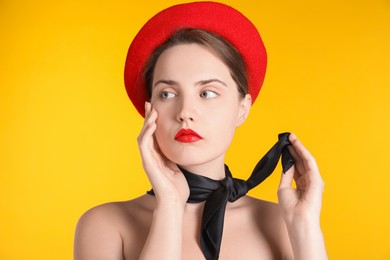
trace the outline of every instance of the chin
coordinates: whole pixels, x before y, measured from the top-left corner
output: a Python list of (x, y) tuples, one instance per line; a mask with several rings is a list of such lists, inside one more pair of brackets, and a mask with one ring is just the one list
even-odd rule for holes
[(205, 162), (205, 160), (199, 156), (195, 155), (193, 155), (190, 153), (183, 153), (179, 155), (168, 155), (167, 158), (171, 161), (178, 165), (183, 166), (190, 166), (197, 165), (201, 164)]
[(186, 152), (166, 154), (165, 155), (168, 159), (174, 163), (183, 167), (183, 168), (188, 167), (199, 166), (210, 163), (211, 162), (216, 160), (219, 161), (222, 157), (222, 161), (223, 163), (224, 153), (205, 153), (205, 151), (204, 150), (200, 151), (188, 149)]
[[(183, 166), (196, 166), (208, 163), (210, 162), (224, 157), (227, 147), (220, 144), (207, 144), (203, 143), (195, 144), (194, 145), (188, 144), (183, 145), (181, 144), (160, 145), (160, 149), (167, 159), (178, 165)], [(215, 147), (218, 146), (218, 149)]]

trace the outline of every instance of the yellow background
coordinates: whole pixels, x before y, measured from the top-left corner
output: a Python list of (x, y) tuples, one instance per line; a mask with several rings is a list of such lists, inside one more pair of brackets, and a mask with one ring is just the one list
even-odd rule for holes
[[(107, 1), (21, 1), (1, 0), (0, 8), (0, 259), (72, 259), (74, 229), (80, 215), (92, 206), (111, 201), (127, 200), (143, 194), (150, 187), (142, 169), (136, 141), (142, 122), (126, 95), (123, 84), (123, 67), (128, 46), (138, 29), (156, 12), (179, 1)], [(316, 157), (326, 184), (323, 202), (322, 225), (330, 259), (390, 259), (389, 239), (390, 229), (389, 191), (390, 131), (390, 4), (389, 0), (343, 1), (225, 1), (238, 9), (253, 21), (260, 31), (269, 53), (269, 65), (265, 84), (246, 124), (240, 128), (226, 159), (235, 176), (246, 178), (258, 160), (276, 140), (278, 132), (291, 131), (296, 133)], [(280, 169), (250, 194), (275, 202)]]

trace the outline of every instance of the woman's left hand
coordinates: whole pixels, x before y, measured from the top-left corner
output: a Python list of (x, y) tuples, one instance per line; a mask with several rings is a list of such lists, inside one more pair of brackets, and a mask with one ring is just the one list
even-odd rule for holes
[[(279, 203), (283, 217), (288, 227), (296, 223), (300, 223), (303, 221), (319, 221), (322, 202), (322, 195), (324, 188), (324, 183), (320, 175), (315, 159), (297, 138), (294, 134), (290, 134), (289, 139), (292, 145), (287, 147), (289, 150), (295, 161), (294, 166), (289, 169), (285, 174), (282, 174), (281, 180), (278, 191), (278, 195)], [(296, 189), (292, 188), (292, 181), (294, 180), (296, 184)]]

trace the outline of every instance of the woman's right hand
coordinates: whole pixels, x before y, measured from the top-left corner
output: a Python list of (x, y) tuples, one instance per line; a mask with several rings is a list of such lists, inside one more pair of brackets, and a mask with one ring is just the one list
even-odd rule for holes
[(183, 174), (177, 166), (177, 165), (164, 156), (160, 150), (154, 134), (157, 126), (156, 122), (158, 115), (157, 111), (153, 109), (151, 103), (147, 102), (145, 104), (145, 120), (141, 131), (137, 139), (139, 148), (141, 154), (143, 167), (147, 175), (152, 186), (158, 203), (180, 203), (184, 206), (189, 196), (189, 189), (188, 184)]

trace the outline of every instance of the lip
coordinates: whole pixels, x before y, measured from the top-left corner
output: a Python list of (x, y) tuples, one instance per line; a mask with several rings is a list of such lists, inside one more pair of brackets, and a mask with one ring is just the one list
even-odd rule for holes
[(190, 143), (199, 141), (203, 139), (200, 135), (191, 129), (187, 129), (181, 128), (177, 133), (175, 137), (175, 140), (185, 143)]

